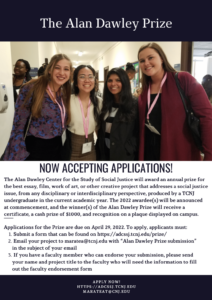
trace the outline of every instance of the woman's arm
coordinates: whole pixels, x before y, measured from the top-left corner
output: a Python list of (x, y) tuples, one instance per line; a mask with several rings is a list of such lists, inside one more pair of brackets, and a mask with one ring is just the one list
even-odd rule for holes
[(204, 90), (202, 86), (197, 82), (195, 78), (188, 73), (184, 72), (180, 72), (178, 75), (181, 86), (185, 93), (185, 94), (189, 99), (193, 110), (195, 115), (199, 118), (200, 123), (201, 137), (204, 155), (204, 160), (212, 160), (212, 107)]
[(30, 111), (31, 97), (27, 106), (27, 107), (23, 108), (22, 106), (25, 98), (29, 90), (29, 86), (28, 85), (23, 87), (19, 96), (17, 99), (15, 107), (15, 113), (14, 117), (12, 130), (10, 138), (4, 154), (3, 160), (16, 160), (21, 161), (26, 159), (29, 155), (28, 151), (27, 153), (24, 137), (24, 129), (30, 115)]

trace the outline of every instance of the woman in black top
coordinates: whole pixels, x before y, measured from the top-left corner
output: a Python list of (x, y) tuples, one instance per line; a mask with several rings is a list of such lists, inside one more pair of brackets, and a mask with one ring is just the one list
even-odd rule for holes
[(105, 83), (103, 97), (103, 105), (99, 121), (99, 130), (96, 148), (97, 154), (97, 160), (126, 161), (137, 160), (138, 148), (138, 105), (137, 101), (133, 99), (131, 92), (129, 79), (126, 72), (120, 68), (114, 68), (108, 72), (107, 78)]
[(206, 93), (211, 104), (212, 104), (212, 76), (209, 74), (208, 74), (204, 76), (202, 80), (202, 85), (205, 90)]
[(32, 79), (29, 73), (31, 69), (29, 62), (25, 60), (21, 59), (19, 59), (18, 61), (17, 59), (15, 66), (14, 65), (13, 83), (14, 101), (15, 103), (19, 93), (19, 91), (23, 84), (31, 80)]

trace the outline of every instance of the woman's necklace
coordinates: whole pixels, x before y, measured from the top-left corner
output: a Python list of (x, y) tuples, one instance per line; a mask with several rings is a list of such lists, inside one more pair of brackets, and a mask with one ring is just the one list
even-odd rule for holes
[[(57, 92), (54, 91), (54, 89), (53, 91), (49, 85), (48, 85), (46, 90), (49, 95), (51, 99), (54, 103), (57, 103), (56, 99), (57, 97)], [(55, 93), (55, 100), (54, 98), (54, 94), (50, 94), (52, 93)], [(59, 92), (59, 90), (57, 91)], [(58, 94), (59, 97), (59, 93)]]

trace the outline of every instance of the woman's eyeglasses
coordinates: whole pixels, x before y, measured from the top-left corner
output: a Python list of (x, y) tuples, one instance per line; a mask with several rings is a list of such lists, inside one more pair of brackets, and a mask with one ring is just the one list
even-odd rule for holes
[(82, 81), (83, 81), (87, 80), (86, 79), (90, 81), (94, 81), (95, 80), (95, 76), (90, 75), (86, 76), (84, 75), (81, 75), (77, 78)]

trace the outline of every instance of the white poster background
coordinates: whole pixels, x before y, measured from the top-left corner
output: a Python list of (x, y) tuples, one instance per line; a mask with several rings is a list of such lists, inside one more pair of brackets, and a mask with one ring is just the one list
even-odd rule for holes
[[(108, 173), (91, 173), (88, 168), (87, 173), (62, 173), (63, 165), (70, 162), (59, 163), (59, 172), (40, 173), (40, 162), (1, 162), (0, 188), (1, 200), (0, 234), (2, 246), (0, 250), (1, 275), (54, 275), (58, 274), (71, 275), (212, 275), (211, 248), (212, 244), (211, 229), (211, 213), (212, 209), (211, 198), (212, 193), (211, 174), (212, 162), (170, 162), (172, 169), (172, 173), (157, 173), (151, 172), (129, 173), (128, 170), (111, 173), (113, 162), (108, 162)], [(25, 192), (40, 192), (46, 189), (28, 189), (23, 187), (27, 185), (38, 185), (43, 183), (34, 181), (19, 182), (15, 181), (11, 182), (5, 181), (5, 177), (14, 178), (41, 178), (45, 179), (62, 178), (61, 182), (48, 182), (52, 184), (75, 185), (74, 177), (78, 180), (79, 189), (64, 188), (57, 191), (79, 192), (91, 190), (97, 192), (106, 191), (110, 192), (125, 193), (134, 191), (147, 192), (170, 192), (195, 191), (194, 196), (160, 196), (156, 195), (148, 196), (118, 196), (114, 197), (106, 196), (76, 196), (76, 198), (91, 198), (95, 199), (91, 210), (76, 210), (62, 209), (60, 205), (67, 206), (75, 205), (82, 206), (89, 203), (35, 203), (31, 205), (42, 205), (55, 206), (59, 205), (59, 209), (43, 211), (47, 213), (56, 213), (61, 214), (65, 211), (64, 216), (50, 217), (43, 216), (35, 217), (21, 217), (15, 216), (11, 219), (5, 219), (4, 214), (16, 211), (20, 213), (26, 212), (33, 213), (41, 213), (41, 210), (16, 210), (4, 209), (5, 206), (30, 205), (32, 203), (5, 203), (3, 199), (12, 197), (5, 196), (4, 192), (20, 191)], [(167, 189), (151, 188), (141, 188), (107, 189), (101, 186), (112, 185), (151, 185), (155, 184), (164, 185), (187, 185), (191, 184), (191, 188)], [(119, 199), (145, 199), (160, 199), (169, 198), (169, 203), (131, 203), (110, 202), (110, 198)], [(65, 216), (67, 212), (78, 212), (82, 213), (119, 213), (120, 217), (93, 217)], [(153, 209), (140, 208), (140, 205), (153, 207), (159, 205), (167, 206), (184, 206), (185, 209)], [(170, 198), (175, 199), (179, 198), (202, 199), (202, 202), (170, 203)], [(132, 216), (134, 212), (143, 213), (171, 213), (172, 216), (163, 217), (159, 216)], [(115, 182), (102, 180), (116, 178), (143, 178), (143, 182), (128, 181)], [(188, 229), (168, 229), (150, 230), (149, 226), (186, 226)], [(34, 230), (4, 230), (5, 226), (33, 226)], [(65, 244), (64, 240), (98, 240), (98, 244), (94, 242)], [(29, 254), (61, 254), (62, 258), (54, 257), (29, 257)], [(19, 246), (30, 247), (34, 245), (41, 247), (45, 250), (39, 251), (20, 250)], [(29, 240), (57, 240), (56, 243), (29, 244)], [(48, 268), (79, 268), (79, 271), (48, 271)], [(159, 240), (174, 240), (191, 240), (195, 242), (183, 243), (163, 243)], [(34, 233), (36, 236), (22, 237), (18, 236), (14, 237), (14, 233), (25, 232)], [(130, 233), (144, 234), (139, 237), (135, 236), (123, 237), (117, 236), (118, 233)], [(165, 258), (157, 257), (142, 257), (138, 254), (165, 254)], [(161, 179), (182, 178), (188, 182), (176, 182), (161, 181)], [(125, 241), (134, 240), (152, 240), (152, 243), (134, 243)], [(39, 196), (38, 198), (64, 199), (64, 196)], [(153, 263), (161, 259), (167, 261), (182, 261), (182, 263)], [(139, 206), (138, 210), (132, 209), (120, 209), (121, 205), (128, 206)], [(196, 217), (180, 216), (180, 213), (198, 213)], [(7, 185), (22, 185), (21, 189), (3, 188)], [(154, 234), (166, 233), (165, 237), (160, 235), (152, 237), (146, 236), (144, 232)], [(209, 186), (207, 188), (192, 189), (193, 184)], [(78, 257), (64, 258), (62, 254), (78, 254)], [(39, 268), (39, 271), (23, 271), (22, 266), (26, 268)], [(23, 240), (27, 238), (27, 244), (14, 243), (14, 240)], [(85, 188), (91, 184), (100, 185), (98, 189)], [(37, 265), (25, 264), (25, 260), (37, 261)], [(76, 232), (90, 234), (87, 236), (77, 236)], [(76, 247), (76, 250), (64, 250), (64, 247)], [(151, 179), (159, 179), (159, 181), (145, 182), (145, 179)], [(63, 227), (65, 229), (52, 229), (52, 225)], [(107, 202), (99, 202), (96, 210), (97, 200), (107, 199)], [(114, 254), (124, 254), (122, 258), (114, 257)], [(49, 236), (50, 232), (57, 233), (57, 237)], [(65, 261), (65, 264), (55, 264), (55, 261)], [(109, 205), (120, 207), (108, 210)], [(121, 216), (122, 213), (131, 213), (131, 216)], [(81, 181), (81, 177), (94, 181)], [(74, 229), (67, 230), (65, 226), (72, 226)], [(102, 236), (97, 234), (105, 234), (109, 232), (110, 236)], [(181, 254), (181, 258), (169, 255)], [(39, 261), (47, 261), (47, 264), (39, 264)], [(34, 227), (41, 225), (42, 229), (38, 230)], [(62, 236), (69, 233), (73, 233), (73, 236)], [(19, 254), (28, 255), (20, 259)], [(45, 226), (51, 226), (51, 229), (43, 229)], [(40, 236), (41, 233), (47, 233), (47, 236)], [(113, 226), (125, 226), (121, 229)], [(178, 213), (178, 216), (173, 216), (172, 213)], [(23, 199), (21, 195), (15, 198)], [(77, 262), (67, 264), (67, 261)], [(109, 240), (119, 241), (110, 243)], [(12, 250), (12, 246), (16, 247), (16, 250)], [(146, 170), (148, 165), (144, 163)], [(48, 189), (49, 193), (54, 189)], [(100, 229), (92, 229), (93, 226)], [(195, 182), (190, 180), (196, 178)], [(135, 226), (140, 228), (134, 230)], [(57, 241), (62, 239), (63, 243)], [(132, 230), (126, 227), (131, 226)], [(44, 184), (49, 184), (46, 180)], [(67, 198), (75, 199), (71, 196)], [(15, 252), (18, 256), (14, 257)], [(27, 198), (36, 198), (31, 196)]]

